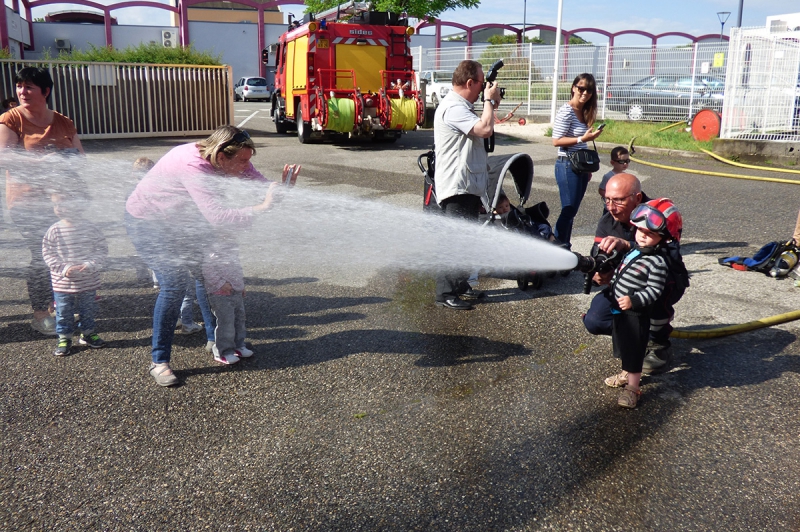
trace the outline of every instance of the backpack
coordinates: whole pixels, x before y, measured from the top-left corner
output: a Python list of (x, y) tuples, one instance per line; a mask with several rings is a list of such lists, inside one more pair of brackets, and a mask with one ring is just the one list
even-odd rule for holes
[(684, 264), (680, 249), (680, 244), (677, 240), (672, 240), (660, 247), (660, 252), (667, 264), (668, 272), (664, 290), (666, 298), (670, 305), (676, 304), (681, 298), (690, 284), (688, 271)]
[(771, 270), (784, 251), (796, 249), (792, 241), (784, 242), (774, 241), (765, 245), (751, 257), (745, 257), (737, 256), (721, 258), (718, 260), (719, 264), (743, 271), (754, 271), (763, 273), (769, 275)]

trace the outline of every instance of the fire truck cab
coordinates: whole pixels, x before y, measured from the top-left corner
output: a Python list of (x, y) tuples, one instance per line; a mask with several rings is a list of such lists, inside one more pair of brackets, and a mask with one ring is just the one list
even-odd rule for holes
[(279, 134), (296, 129), (300, 143), (319, 141), (334, 134), (371, 137), (378, 141), (394, 142), (404, 131), (412, 130), (423, 123), (425, 107), (417, 86), (408, 40), (414, 30), (392, 13), (371, 11), (371, 4), (367, 2), (351, 2), (316, 15), (307, 15), (302, 22), (296, 20), (271, 48), (276, 54), (275, 89), (271, 101), (271, 115)]

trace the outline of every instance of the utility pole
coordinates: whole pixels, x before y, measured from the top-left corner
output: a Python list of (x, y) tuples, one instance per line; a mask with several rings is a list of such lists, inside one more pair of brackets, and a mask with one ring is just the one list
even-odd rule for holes
[(558, 5), (556, 38), (555, 42), (554, 55), (553, 80), (552, 89), (551, 114), (551, 123), (554, 122), (556, 111), (559, 74), (560, 51), (563, 5), (563, 0), (559, 0)]
[(522, 0), (524, 1), (523, 16), (522, 36), (521, 43), (523, 44), (525, 43), (525, 39), (526, 17), (526, 8), (527, 0)]
[(737, 20), (737, 27), (741, 28), (742, 23), (742, 19), (743, 5), (744, 0), (740, 0), (739, 2), (739, 6)]

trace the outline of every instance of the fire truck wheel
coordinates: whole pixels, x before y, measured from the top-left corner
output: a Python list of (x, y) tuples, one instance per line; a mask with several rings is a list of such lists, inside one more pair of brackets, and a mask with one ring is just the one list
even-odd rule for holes
[(297, 113), (297, 129), (298, 139), (301, 143), (305, 144), (310, 142), (310, 135), (311, 131), (310, 124), (303, 120), (302, 112), (298, 106)]

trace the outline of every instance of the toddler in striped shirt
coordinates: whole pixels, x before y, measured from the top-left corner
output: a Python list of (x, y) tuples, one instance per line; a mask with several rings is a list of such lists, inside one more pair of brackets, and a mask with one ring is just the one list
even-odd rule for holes
[[(57, 346), (53, 354), (58, 357), (71, 354), (73, 336), (77, 326), (81, 333), (77, 343), (93, 348), (101, 348), (106, 344), (95, 331), (95, 320), (97, 311), (96, 292), (100, 285), (100, 271), (108, 254), (106, 241), (101, 231), (82, 216), (90, 200), (85, 188), (77, 186), (70, 190), (63, 189), (51, 194), (54, 211), (60, 220), (49, 228), (43, 239), (42, 248), (43, 258), (49, 267), (56, 306), (56, 331), (59, 337)], [(79, 317), (76, 325), (74, 316), (77, 312)]]
[(667, 260), (668, 252), (664, 249), (671, 241), (678, 242), (682, 232), (682, 217), (672, 201), (667, 198), (659, 198), (639, 205), (630, 214), (630, 223), (636, 227), (635, 245), (624, 257), (605, 293), (612, 303), (612, 338), (614, 354), (622, 360), (622, 372), (605, 379), (605, 384), (611, 387), (624, 387), (618, 399), (618, 406), (635, 409), (640, 395), (640, 380), (649, 337), (651, 310), (664, 291), (670, 272), (670, 266)]

